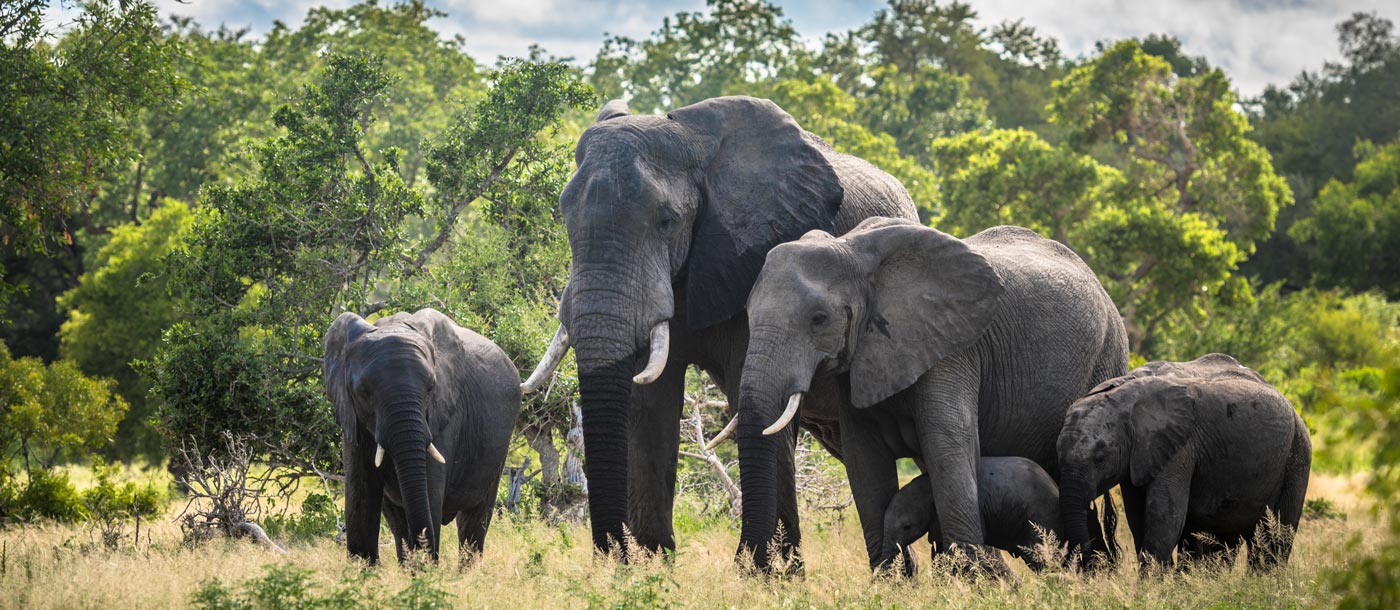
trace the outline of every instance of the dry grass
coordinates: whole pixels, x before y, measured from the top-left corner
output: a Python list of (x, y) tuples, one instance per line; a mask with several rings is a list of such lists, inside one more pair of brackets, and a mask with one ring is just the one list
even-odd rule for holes
[[(1320, 581), (1321, 573), (1346, 561), (1338, 552), (1340, 542), (1375, 526), (1359, 507), (1354, 483), (1323, 476), (1315, 479), (1310, 496), (1327, 495), (1350, 514), (1349, 518), (1304, 521), (1289, 567), (1265, 576), (1249, 576), (1241, 562), (1230, 572), (1197, 571), (1139, 580), (1134, 567), (1122, 567), (1114, 574), (1083, 578), (1065, 574), (1032, 575), (1013, 559), (1018, 578), (1013, 582), (970, 581), (953, 578), (929, 566), (926, 542), (916, 551), (922, 567), (917, 579), (900, 581), (873, 577), (868, 570), (855, 514), (809, 518), (805, 525), (806, 576), (787, 581), (741, 576), (732, 559), (738, 528), (718, 523), (681, 533), (680, 548), (673, 562), (651, 559), (623, 566), (592, 554), (586, 525), (559, 527), (500, 518), (493, 524), (484, 558), (462, 572), (448, 567), (424, 569), (418, 580), (449, 593), (455, 607), (524, 608), (593, 607), (876, 607), (1081, 608), (1122, 607), (1165, 608), (1267, 608), (1331, 606), (1332, 599)], [(381, 601), (410, 586), (415, 575), (395, 565), (365, 571), (345, 560), (343, 548), (330, 540), (290, 546), (291, 555), (280, 557), (248, 542), (219, 541), (191, 549), (179, 546), (180, 529), (171, 521), (156, 523), (148, 546), (144, 539), (136, 550), (112, 552), (84, 549), (84, 526), (41, 525), (0, 530), (0, 608), (141, 608), (190, 607), (193, 593), (216, 578), (236, 593), (241, 582), (267, 574), (270, 566), (293, 566), (309, 570), (317, 591), (353, 586), (362, 591), (382, 591)], [(456, 565), (456, 550), (446, 550), (442, 566)], [(443, 540), (455, 540), (455, 531), (444, 531)], [(385, 535), (384, 555), (393, 557)], [(1124, 530), (1119, 539), (1131, 541)]]

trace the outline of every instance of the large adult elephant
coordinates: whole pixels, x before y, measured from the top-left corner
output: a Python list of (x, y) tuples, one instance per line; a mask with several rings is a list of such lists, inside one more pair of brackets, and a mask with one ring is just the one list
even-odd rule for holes
[[(746, 306), (752, 332), (739, 405), (740, 468), (745, 481), (762, 476), (777, 446), (768, 435), (786, 430), (801, 401), (818, 396), (816, 381), (835, 378), (842, 389), (839, 421), (845, 464), (872, 568), (888, 564), (883, 543), (885, 512), (898, 488), (897, 458), (920, 458), (929, 476), (945, 549), (964, 544), (986, 567), (1003, 570), (999, 555), (989, 549), (979, 507), (978, 472), (979, 456), (1021, 456), (1057, 476), (1056, 444), (1068, 405), (1095, 385), (1127, 370), (1127, 335), (1117, 310), (1090, 268), (1072, 250), (1021, 227), (993, 227), (964, 240), (902, 219), (869, 219), (839, 238), (817, 230), (771, 251)], [(772, 495), (744, 486), (744, 542), (761, 554), (770, 530), (749, 525), (772, 514)]]
[[(769, 100), (721, 96), (678, 109), (664, 116), (632, 115), (621, 99), (607, 103), (576, 145), (577, 172), (559, 198), (573, 256), (572, 275), (561, 299), (559, 332), (539, 367), (524, 385), (527, 392), (540, 385), (571, 346), (578, 364), (593, 542), (601, 550), (622, 539), (624, 524), (646, 549), (674, 549), (672, 510), (684, 375), (689, 364), (704, 368), (735, 403), (749, 333), (743, 306), (769, 249), (814, 229), (844, 232), (869, 216), (917, 217), (913, 202), (899, 181), (860, 159), (836, 152)], [(834, 405), (815, 404), (804, 412), (803, 423), (839, 455)], [(776, 458), (785, 481), (780, 503), (791, 545), (798, 542), (791, 450)]]

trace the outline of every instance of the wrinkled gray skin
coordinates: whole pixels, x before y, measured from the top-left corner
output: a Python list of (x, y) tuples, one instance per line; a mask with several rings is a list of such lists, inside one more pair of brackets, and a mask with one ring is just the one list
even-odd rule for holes
[[(1071, 406), (1058, 442), (1061, 469), (1061, 499), (1066, 535), (1071, 545), (1082, 545), (1086, 538), (1084, 505), (1121, 484), (1125, 515), (1142, 563), (1172, 566), (1173, 550), (1180, 548), (1184, 559), (1203, 557), (1231, 560), (1242, 541), (1249, 541), (1269, 508), (1284, 526), (1297, 529), (1310, 472), (1311, 446), (1306, 426), (1288, 401), (1254, 372), (1225, 355), (1212, 354), (1188, 363), (1152, 362), (1099, 386)], [(1270, 543), (1269, 548), (1249, 548), (1250, 568), (1264, 569), (1286, 561), (1291, 549), (1287, 543)], [(1210, 534), (1218, 543), (1203, 543), (1197, 533)]]
[[(1040, 571), (1044, 566), (1039, 555), (1031, 551), (1043, 541), (1033, 524), (1060, 539), (1061, 533), (1058, 487), (1048, 474), (1032, 460), (1016, 457), (983, 457), (979, 466), (978, 477), (979, 511), (984, 525), (987, 545), (1004, 550), (1026, 562), (1033, 570)], [(914, 479), (899, 490), (885, 511), (883, 556), (891, 557), (927, 534), (933, 546), (934, 556), (940, 552), (941, 528), (934, 505), (931, 479), (925, 474)]]
[[(815, 229), (844, 232), (865, 218), (878, 215), (917, 218), (914, 205), (900, 182), (862, 160), (835, 152), (770, 101), (745, 97), (722, 97), (678, 109), (665, 116), (632, 115), (621, 101), (609, 102), (576, 145), (577, 171), (561, 194), (560, 202), (572, 252), (572, 270), (559, 312), (578, 365), (593, 542), (599, 550), (622, 538), (624, 523), (643, 548), (675, 550), (672, 514), (684, 373), (690, 364), (704, 368), (735, 404), (748, 336), (743, 306), (769, 248)], [(769, 487), (781, 487), (779, 505), (791, 549), (799, 540), (792, 457), (793, 434), (786, 434), (787, 450), (769, 455)], [(631, 378), (646, 366), (649, 332), (659, 321), (671, 322), (669, 364), (652, 384), (635, 386)], [(802, 421), (839, 458), (835, 405), (816, 401)]]
[[(400, 562), (425, 539), (433, 561), (439, 557), (439, 528), (456, 518), (464, 559), (480, 553), (491, 518), (511, 434), (520, 409), (518, 371), (503, 351), (488, 339), (461, 327), (434, 309), (423, 309), (413, 314), (399, 313), (370, 324), (353, 313), (342, 313), (325, 334), (324, 386), (343, 432), (346, 540), (349, 554), (377, 564), (380, 512), (393, 532)], [(430, 457), (427, 448), (431, 441), (445, 459), (445, 465)], [(377, 443), (385, 448), (385, 456), (379, 468), (374, 463)]]
[(758, 432), (777, 420), (790, 394), (822, 397), (815, 380), (835, 379), (841, 390), (840, 427), (845, 463), (873, 569), (893, 559), (882, 556), (885, 510), (898, 488), (895, 461), (902, 456), (920, 458), (930, 476), (945, 546), (963, 545), (990, 570), (1005, 571), (998, 554), (981, 547), (987, 541), (979, 507), (976, 469), (981, 455), (1020, 456), (1034, 461), (1054, 477), (1058, 471), (1054, 446), (1066, 407), (1094, 385), (1126, 371), (1127, 339), (1119, 314), (1090, 269), (1071, 250), (1020, 227), (995, 227), (964, 240), (906, 221), (872, 218), (840, 238), (819, 231), (772, 249), (748, 303), (751, 336), (740, 396), (740, 462), (744, 485), (744, 536), (750, 536), (750, 522), (772, 515), (771, 495), (750, 488), (751, 477), (763, 478), (777, 443)]

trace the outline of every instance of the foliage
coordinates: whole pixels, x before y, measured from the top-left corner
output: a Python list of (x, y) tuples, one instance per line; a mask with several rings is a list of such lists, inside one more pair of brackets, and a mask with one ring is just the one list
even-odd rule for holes
[[(1393, 501), (1400, 488), (1400, 365), (1385, 372), (1381, 392), (1376, 396), (1338, 405), (1363, 415), (1356, 420), (1353, 432), (1358, 438), (1376, 440), (1376, 448), (1371, 465), (1373, 469), (1367, 488), (1376, 500), (1374, 506), (1387, 538), (1374, 552), (1356, 557), (1349, 565), (1334, 572), (1330, 579), (1331, 588), (1343, 594), (1338, 607), (1350, 610), (1393, 607), (1400, 602), (1400, 506)], [(1362, 541), (1354, 537), (1346, 546), (1354, 554)]]
[(163, 331), (178, 319), (178, 303), (168, 295), (166, 275), (150, 273), (159, 268), (161, 259), (174, 249), (191, 226), (193, 217), (187, 205), (177, 200), (167, 199), (141, 224), (132, 223), (115, 228), (109, 241), (96, 253), (95, 262), (81, 277), (77, 286), (59, 298), (58, 306), (67, 311), (67, 319), (60, 331), (63, 357), (73, 362), (87, 374), (116, 379), (118, 391), (132, 407), (119, 426), (112, 445), (115, 457), (128, 459), (139, 454), (155, 460), (160, 454), (161, 444), (150, 422), (154, 412), (147, 398), (150, 382), (132, 366), (133, 362), (150, 360), (155, 354)]
[(945, 214), (939, 222), (939, 228), (957, 235), (968, 236), (984, 228), (1001, 224), (1011, 224), (1031, 228), (1067, 245), (1072, 245), (1070, 235), (1103, 208), (1114, 204), (1112, 198), (1122, 179), (1118, 172), (1064, 146), (1053, 146), (1029, 131), (1019, 129), (969, 133), (935, 140), (930, 148), (934, 171), (939, 177), (938, 201)]
[[(367, 150), (363, 144), (377, 117), (374, 111), (394, 81), (379, 57), (327, 55), (325, 72), (303, 88), (302, 96), (273, 115), (283, 133), (258, 146), (258, 173), (236, 186), (208, 188), (188, 243), (166, 257), (170, 287), (190, 305), (198, 321), (172, 326), (153, 365), (163, 426), (176, 439), (192, 438), (203, 447), (219, 446), (216, 436), (229, 429), (256, 436), (273, 449), (280, 463), (328, 470), (338, 463), (336, 430), (320, 388), (321, 333), (341, 310), (367, 315), (388, 308), (414, 309), (440, 301), (413, 287), (427, 265), (454, 234), (459, 216), (473, 201), (487, 201), (486, 214), (516, 231), (540, 226), (541, 201), (552, 201), (563, 182), (559, 147), (536, 139), (556, 126), (565, 109), (580, 105), (589, 94), (562, 65), (507, 61), (494, 75), (491, 89), (480, 102), (462, 109), (443, 138), (429, 147), (426, 164), (433, 195), (407, 182), (400, 149)], [(420, 216), (436, 222), (432, 236), (420, 242), (412, 234)], [(521, 234), (548, 239), (549, 230)], [(513, 252), (520, 255), (533, 247), (527, 242)]]
[(12, 459), (20, 458), (29, 474), (53, 467), (62, 456), (76, 456), (79, 451), (99, 448), (109, 440), (128, 408), (126, 402), (114, 392), (115, 383), (111, 379), (86, 377), (72, 362), (60, 361), (46, 366), (36, 358), (11, 358), (7, 349), (0, 343), (0, 424), (0, 449), (3, 453), (0, 469), (8, 469)]
[(804, 50), (799, 35), (779, 7), (766, 1), (706, 0), (707, 12), (681, 12), (663, 19), (662, 26), (643, 41), (619, 35), (607, 38), (593, 62), (592, 85), (606, 97), (629, 97), (632, 109), (637, 112), (657, 113), (712, 97), (733, 93), (735, 86), (782, 77), (795, 69), (795, 60)]
[(1146, 53), (1136, 40), (1121, 41), (1056, 83), (1050, 119), (1065, 128), (1071, 146), (1119, 169), (1126, 181), (1114, 204), (1086, 228), (1088, 259), (1120, 306), (1136, 351), (1144, 351), (1160, 324), (1171, 315), (1193, 313), (1192, 303), (1207, 295), (1229, 295), (1241, 289), (1238, 282), (1229, 282), (1233, 270), (1253, 251), (1255, 242), (1270, 235), (1278, 210), (1293, 203), (1287, 184), (1273, 172), (1267, 151), (1247, 138), (1249, 124), (1235, 108), (1228, 78), (1218, 68), (1196, 76), (1178, 76), (1166, 59)]
[[(184, 50), (161, 35), (153, 5), (139, 1), (113, 3), (102, 0), (87, 1), (73, 28), (54, 44), (42, 18), (46, 2), (21, 2), (7, 9), (0, 33), (5, 48), (0, 60), (0, 145), (0, 243), (19, 251), (44, 252), (73, 242), (72, 233), (83, 223), (89, 197), (106, 170), (131, 153), (125, 142), (130, 121), (144, 109), (172, 102), (186, 85), (174, 69)], [(0, 283), (0, 298), (12, 286)]]
[(1400, 263), (1395, 254), (1400, 251), (1400, 138), (1379, 147), (1365, 140), (1356, 145), (1357, 164), (1353, 170), (1353, 180), (1345, 183), (1334, 178), (1324, 186), (1316, 198), (1313, 216), (1301, 219), (1289, 229), (1289, 237), (1308, 248), (1316, 282), (1323, 286), (1338, 286), (1360, 291), (1375, 288), (1383, 291), (1392, 299), (1400, 298)]
[(452, 595), (444, 589), (433, 575), (420, 575), (411, 579), (406, 587), (387, 598), (373, 587), (371, 581), (348, 573), (329, 589), (317, 585), (310, 570), (293, 566), (272, 566), (267, 567), (261, 576), (247, 580), (239, 586), (236, 592), (217, 579), (205, 583), (193, 596), (194, 607), (206, 610), (266, 610), (362, 607), (413, 610), (433, 610), (451, 608)]
[(304, 541), (333, 537), (339, 534), (340, 519), (339, 515), (338, 498), (315, 492), (306, 495), (301, 504), (299, 511), (270, 516), (264, 520), (268, 535), (274, 538)]

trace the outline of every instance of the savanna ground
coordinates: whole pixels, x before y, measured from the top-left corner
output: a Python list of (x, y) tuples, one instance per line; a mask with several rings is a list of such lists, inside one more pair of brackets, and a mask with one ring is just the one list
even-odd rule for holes
[[(289, 544), (285, 556), (243, 540), (221, 539), (191, 547), (183, 545), (175, 518), (184, 504), (177, 500), (163, 519), (143, 525), (138, 543), (126, 538), (118, 550), (105, 550), (90, 525), (44, 524), (6, 528), (0, 534), (0, 608), (282, 608), (287, 607), (648, 608), (652, 607), (1069, 608), (1264, 608), (1331, 607), (1336, 601), (1327, 584), (1328, 574), (1359, 553), (1373, 550), (1370, 532), (1378, 530), (1361, 490), (1362, 477), (1314, 474), (1308, 498), (1327, 498), (1344, 517), (1311, 515), (1303, 521), (1288, 567), (1266, 575), (1250, 575), (1242, 560), (1229, 572), (1207, 570), (1140, 579), (1131, 561), (1110, 574), (1088, 577), (1061, 572), (1034, 574), (1012, 558), (1015, 580), (1003, 582), (952, 577), (945, 566), (930, 566), (926, 541), (915, 550), (921, 568), (915, 580), (878, 579), (868, 571), (855, 510), (810, 512), (804, 517), (805, 576), (787, 580), (742, 576), (733, 559), (738, 526), (724, 518), (703, 517), (685, 498), (677, 509), (678, 551), (671, 562), (652, 557), (626, 565), (593, 555), (587, 524), (550, 525), (541, 520), (497, 514), (483, 556), (472, 566), (458, 571), (456, 549), (445, 548), (440, 566), (409, 570), (392, 563), (371, 570), (346, 560), (343, 547), (329, 536)], [(381, 535), (382, 555), (394, 556), (387, 530)], [(1132, 544), (1125, 524), (1120, 524), (1119, 541)], [(451, 525), (442, 532), (442, 540), (456, 540)], [(1356, 538), (1358, 546), (1341, 544)]]

